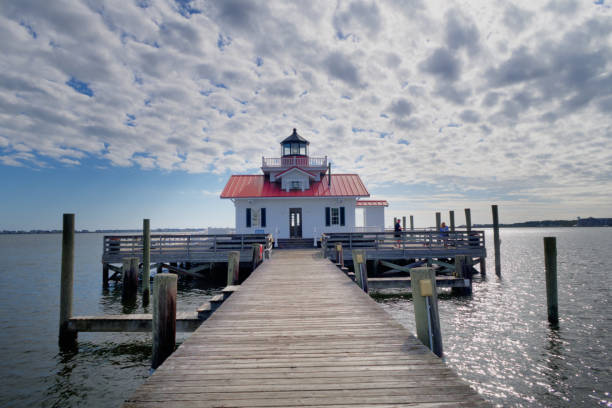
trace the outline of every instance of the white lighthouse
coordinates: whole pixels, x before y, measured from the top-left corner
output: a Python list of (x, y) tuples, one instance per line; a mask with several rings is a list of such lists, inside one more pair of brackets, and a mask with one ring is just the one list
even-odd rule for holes
[(282, 239), (297, 239), (317, 237), (326, 232), (354, 232), (357, 206), (364, 209), (366, 222), (365, 227), (369, 230), (384, 230), (384, 208), (388, 205), (386, 201), (378, 200), (358, 200), (370, 195), (358, 174), (330, 174), (327, 157), (309, 157), (309, 142), (300, 136), (294, 128), (292, 134), (281, 142), (281, 156), (276, 158), (262, 158), (262, 175), (232, 175), (221, 194), (221, 198), (232, 200), (235, 206), (235, 219), (236, 233), (242, 234), (255, 233), (272, 233)]

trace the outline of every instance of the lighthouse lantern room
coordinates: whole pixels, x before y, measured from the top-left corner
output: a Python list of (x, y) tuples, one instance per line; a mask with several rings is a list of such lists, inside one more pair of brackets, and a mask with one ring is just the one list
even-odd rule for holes
[[(358, 200), (363, 197), (369, 197), (369, 193), (358, 174), (331, 174), (327, 157), (309, 157), (309, 142), (300, 136), (294, 128), (292, 133), (281, 142), (281, 158), (262, 158), (261, 175), (232, 175), (221, 193), (221, 199), (231, 199), (235, 206), (236, 233), (271, 233), (280, 238), (313, 238), (327, 232), (355, 232), (356, 207), (364, 208)], [(362, 226), (368, 230), (384, 230), (384, 216), (373, 217), (379, 225)], [(379, 206), (369, 205), (365, 208), (384, 213), (384, 205)]]

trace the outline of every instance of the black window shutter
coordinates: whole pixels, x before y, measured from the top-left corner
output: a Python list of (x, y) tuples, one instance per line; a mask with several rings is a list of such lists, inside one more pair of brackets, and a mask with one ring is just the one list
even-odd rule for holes
[(266, 227), (266, 208), (261, 208), (261, 227)]
[(340, 224), (341, 226), (345, 226), (345, 207), (340, 207)]
[(325, 210), (325, 224), (326, 226), (330, 226), (331, 220), (330, 207), (326, 207)]
[(251, 227), (251, 208), (247, 208), (246, 211), (246, 227), (249, 228)]

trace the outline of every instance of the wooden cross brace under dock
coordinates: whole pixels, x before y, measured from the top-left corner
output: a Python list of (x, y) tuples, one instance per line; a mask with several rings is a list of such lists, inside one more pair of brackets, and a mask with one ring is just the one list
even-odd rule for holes
[(490, 405), (402, 326), (390, 317), (382, 308), (336, 267), (314, 250), (275, 251), (274, 258), (263, 263), (226, 302), (187, 339), (125, 403), (124, 407), (252, 407), (331, 406), (338, 407), (361, 406), (486, 406)]

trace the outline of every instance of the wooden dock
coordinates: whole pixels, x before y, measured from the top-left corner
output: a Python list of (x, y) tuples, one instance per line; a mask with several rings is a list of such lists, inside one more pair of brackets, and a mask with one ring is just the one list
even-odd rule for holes
[(125, 403), (124, 407), (262, 407), (321, 406), (333, 407), (375, 406), (425, 406), (430, 407), (491, 406), (407, 330), (393, 319), (348, 277), (315, 250), (275, 251), (273, 258), (260, 265), (235, 293), (179, 347)]
[(485, 260), (486, 256), (486, 248), (484, 231), (468, 230), (458, 230), (447, 233), (444, 237), (439, 231), (429, 230), (412, 230), (414, 231), (391, 232), (364, 232), (342, 233), (329, 233), (323, 234), (322, 243), (323, 250), (327, 257), (334, 249), (335, 244), (342, 244), (345, 251), (344, 260), (352, 260), (352, 249), (365, 249), (367, 260), (387, 260), (428, 258), (435, 259), (453, 258), (459, 255)]

